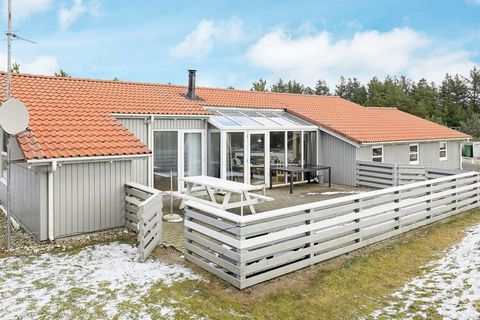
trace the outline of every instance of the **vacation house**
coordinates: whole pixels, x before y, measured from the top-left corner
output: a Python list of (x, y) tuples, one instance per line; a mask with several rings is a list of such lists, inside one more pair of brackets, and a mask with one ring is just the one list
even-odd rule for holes
[[(260, 92), (195, 87), (195, 71), (189, 71), (189, 86), (184, 86), (25, 75), (13, 75), (12, 95), (26, 104), (30, 113), (29, 130), (8, 142), (12, 153), (11, 177), (7, 177), (7, 141), (1, 133), (0, 202), (6, 202), (6, 179), (12, 182), (12, 213), (28, 231), (41, 241), (125, 225), (125, 182), (132, 181), (166, 191), (171, 189), (171, 174), (175, 190), (183, 190), (184, 185), (175, 178), (196, 175), (206, 175), (253, 184), (269, 184), (269, 166), (322, 164), (332, 167), (332, 183), (355, 186), (355, 164), (357, 160), (403, 164), (417, 164), (448, 169), (461, 168), (461, 145), (471, 137), (393, 108), (367, 108), (338, 97)], [(284, 185), (288, 181), (284, 174), (276, 173), (272, 180), (274, 185)], [(293, 179), (300, 182), (304, 177), (300, 174)], [(1, 82), (5, 85), (5, 74), (1, 74)]]

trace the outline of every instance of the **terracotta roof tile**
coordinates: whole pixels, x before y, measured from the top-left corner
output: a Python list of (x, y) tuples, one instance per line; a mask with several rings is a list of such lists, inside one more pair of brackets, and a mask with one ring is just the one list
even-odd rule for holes
[[(465, 139), (469, 136), (392, 108), (366, 108), (338, 97), (332, 97), (273, 93), (207, 88), (197, 88), (198, 100), (190, 100), (185, 97), (186, 87), (182, 86), (84, 79), (50, 77), (29, 75), (14, 75), (12, 83), (12, 95), (26, 104), (30, 113), (29, 131), (18, 136), (19, 145), (27, 159), (37, 159), (142, 154), (150, 153), (149, 149), (138, 139), (115, 119), (111, 114), (206, 115), (212, 114), (204, 107), (230, 107), (283, 109), (358, 143), (458, 138)], [(5, 90), (5, 74), (1, 73), (1, 85)]]

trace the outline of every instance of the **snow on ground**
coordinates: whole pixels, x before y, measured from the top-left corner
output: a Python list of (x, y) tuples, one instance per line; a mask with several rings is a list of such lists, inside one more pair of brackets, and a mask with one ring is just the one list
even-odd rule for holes
[[(141, 309), (147, 306), (140, 299), (156, 284), (170, 285), (176, 281), (200, 278), (182, 266), (154, 261), (142, 263), (137, 262), (137, 248), (127, 244), (111, 243), (111, 244), (91, 246), (76, 253), (54, 254), (48, 253), (37, 256), (13, 257), (0, 259), (0, 319), (36, 318), (40, 315), (55, 315), (54, 318), (69, 318), (78, 316), (70, 313), (75, 309), (84, 316), (92, 315), (96, 318), (112, 318), (117, 315), (121, 318), (150, 318), (146, 311)], [(158, 311), (158, 316), (168, 317), (173, 315), (174, 310), (170, 307), (155, 304), (154, 309)], [(134, 315), (129, 313), (131, 309), (136, 310)], [(127, 304), (130, 308), (121, 308)]]
[(423, 275), (414, 279), (389, 298), (390, 302), (386, 308), (377, 311), (372, 314), (372, 318), (392, 318), (407, 319), (430, 318), (435, 315), (439, 315), (445, 319), (480, 319), (480, 224), (468, 230), (465, 238), (458, 244), (449, 249), (443, 258), (426, 266), (426, 270)]

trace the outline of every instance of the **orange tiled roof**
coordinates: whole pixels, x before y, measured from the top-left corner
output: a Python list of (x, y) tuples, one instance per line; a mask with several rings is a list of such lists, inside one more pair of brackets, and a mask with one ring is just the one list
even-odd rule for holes
[[(469, 136), (392, 108), (366, 108), (338, 97), (334, 97), (271, 93), (209, 88), (197, 88), (198, 100), (193, 101), (185, 98), (186, 88), (182, 86), (127, 82), (25, 75), (14, 75), (12, 83), (12, 95), (26, 104), (30, 113), (30, 131), (19, 135), (18, 140), (26, 159), (39, 159), (140, 154), (151, 153), (148, 148), (113, 117), (113, 113), (184, 115), (211, 115), (206, 106), (252, 108), (268, 108), (283, 109), (357, 143), (443, 139), (465, 139)], [(5, 74), (1, 73), (2, 88), (5, 89)]]

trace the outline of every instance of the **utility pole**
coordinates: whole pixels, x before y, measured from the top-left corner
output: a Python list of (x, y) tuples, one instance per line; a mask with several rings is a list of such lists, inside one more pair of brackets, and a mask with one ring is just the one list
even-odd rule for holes
[[(7, 222), (6, 243), (6, 249), (9, 250), (11, 249), (11, 224), (10, 220), (11, 212), (11, 178), (12, 180), (11, 171), (11, 165), (12, 167), (11, 158), (10, 141), (8, 141), (7, 146), (7, 158), (8, 162), (7, 177), (7, 213), (6, 218)], [(11, 62), (12, 40), (12, 0), (8, 0), (8, 18), (7, 41), (8, 45), (7, 52), (7, 69), (6, 100), (10, 99), (11, 95)], [(11, 135), (8, 135), (8, 139), (10, 140)]]

